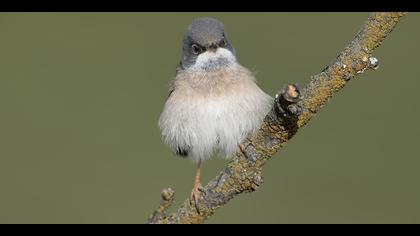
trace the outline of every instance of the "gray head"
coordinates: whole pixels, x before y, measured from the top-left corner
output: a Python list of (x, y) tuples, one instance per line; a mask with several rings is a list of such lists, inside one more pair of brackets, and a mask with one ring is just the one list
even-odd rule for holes
[(180, 65), (181, 69), (186, 69), (190, 68), (206, 70), (215, 70), (231, 64), (236, 61), (235, 56), (235, 52), (226, 35), (223, 23), (213, 18), (197, 18), (190, 24), (185, 33), (183, 41), (183, 50)]

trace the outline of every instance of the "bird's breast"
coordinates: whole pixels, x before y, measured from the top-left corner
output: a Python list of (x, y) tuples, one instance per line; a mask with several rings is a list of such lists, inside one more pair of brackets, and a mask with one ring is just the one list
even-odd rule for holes
[(181, 146), (189, 147), (192, 160), (204, 160), (210, 158), (216, 151), (227, 157), (234, 153), (239, 142), (249, 134), (255, 131), (259, 126), (263, 118), (270, 108), (272, 99), (257, 86), (251, 74), (244, 70), (235, 69), (200, 75), (192, 73), (178, 77), (174, 86), (174, 91), (168, 99), (161, 117), (160, 122), (163, 137), (168, 144), (174, 148)]

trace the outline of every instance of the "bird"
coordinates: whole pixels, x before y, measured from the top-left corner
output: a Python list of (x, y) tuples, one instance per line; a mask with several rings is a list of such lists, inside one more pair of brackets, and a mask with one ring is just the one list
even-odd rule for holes
[(254, 73), (239, 63), (236, 57), (236, 52), (226, 34), (224, 24), (219, 20), (208, 17), (194, 19), (185, 32), (182, 42), (182, 55), (176, 70), (175, 78), (170, 81), (169, 93), (160, 116), (158, 123), (164, 143), (178, 155), (191, 160), (196, 167), (193, 187), (189, 198), (196, 202), (202, 189), (201, 182), (201, 167), (202, 163), (216, 156), (223, 157), (229, 159), (234, 155), (239, 144), (246, 138), (258, 130), (265, 116), (271, 109), (274, 99), (263, 91), (257, 84)]

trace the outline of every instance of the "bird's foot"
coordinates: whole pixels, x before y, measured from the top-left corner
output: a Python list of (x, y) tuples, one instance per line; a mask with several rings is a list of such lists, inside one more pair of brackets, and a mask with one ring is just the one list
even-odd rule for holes
[(198, 202), (200, 195), (200, 194), (203, 190), (202, 185), (200, 183), (196, 183), (198, 184), (195, 184), (191, 192), (190, 197), (190, 201), (192, 205), (194, 205), (198, 213), (200, 213), (199, 210), (198, 206)]

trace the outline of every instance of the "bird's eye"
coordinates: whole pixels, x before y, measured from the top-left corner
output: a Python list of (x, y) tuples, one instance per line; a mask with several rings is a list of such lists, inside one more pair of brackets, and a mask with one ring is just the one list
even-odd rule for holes
[(220, 47), (226, 47), (227, 45), (227, 43), (226, 39), (222, 39), (220, 43), (219, 44)]
[(202, 51), (201, 47), (196, 44), (194, 44), (191, 46), (192, 52), (193, 54), (197, 55), (201, 53)]

